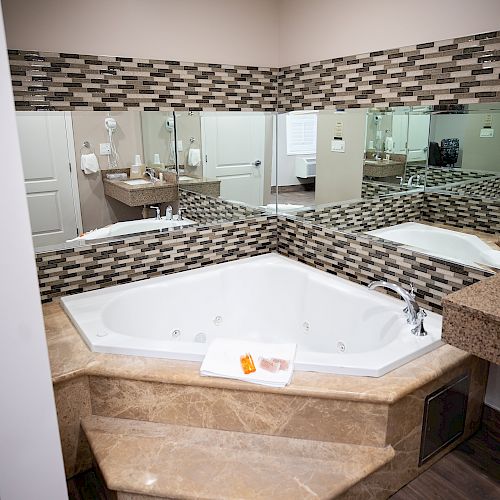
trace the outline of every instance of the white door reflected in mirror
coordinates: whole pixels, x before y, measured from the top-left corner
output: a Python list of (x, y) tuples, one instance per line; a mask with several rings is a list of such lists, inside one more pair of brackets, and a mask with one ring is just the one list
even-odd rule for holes
[(238, 112), (232, 113), (218, 113), (203, 113), (201, 118), (203, 142), (205, 146), (205, 168), (204, 173), (206, 177), (221, 180), (221, 196), (224, 200), (241, 202), (254, 206), (263, 205), (264, 179), (264, 170), (263, 159), (265, 155), (266, 129), (266, 117), (261, 113), (250, 114)]
[(73, 189), (76, 184), (76, 176), (70, 114), (65, 112), (36, 112), (17, 112), (17, 122), (27, 197), (34, 245), (37, 249), (55, 247), (78, 235), (81, 224), (79, 212), (79, 200), (73, 197), (78, 195), (78, 189)]

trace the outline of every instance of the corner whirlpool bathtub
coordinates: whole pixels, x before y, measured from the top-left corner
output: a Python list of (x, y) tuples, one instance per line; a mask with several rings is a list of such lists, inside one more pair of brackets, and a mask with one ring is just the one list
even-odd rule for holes
[(403, 310), (404, 302), (276, 254), (268, 254), (197, 269), (61, 298), (63, 307), (90, 349), (99, 352), (198, 361), (202, 360), (209, 344), (216, 337), (236, 338), (273, 343), (297, 343), (295, 369), (300, 370), (378, 377), (438, 347), (441, 343), (441, 316), (430, 312), (424, 322), (428, 336), (418, 337), (412, 335)]

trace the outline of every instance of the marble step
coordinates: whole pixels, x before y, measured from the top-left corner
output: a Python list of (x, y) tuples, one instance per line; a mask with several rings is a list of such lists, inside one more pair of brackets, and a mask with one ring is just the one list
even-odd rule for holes
[(176, 499), (264, 499), (268, 500), (319, 499), (335, 498), (392, 460), (395, 452), (391, 446), (383, 448), (245, 433), (97, 416), (93, 415), (82, 420), (82, 426), (90, 444), (94, 456), (109, 490), (115, 492), (117, 500), (133, 500), (161, 498)]

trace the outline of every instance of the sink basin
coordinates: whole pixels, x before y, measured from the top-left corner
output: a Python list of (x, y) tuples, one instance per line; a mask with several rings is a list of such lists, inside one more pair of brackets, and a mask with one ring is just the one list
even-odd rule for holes
[(152, 182), (144, 179), (133, 179), (132, 180), (122, 181), (126, 184), (131, 185), (133, 186), (138, 185), (152, 184)]

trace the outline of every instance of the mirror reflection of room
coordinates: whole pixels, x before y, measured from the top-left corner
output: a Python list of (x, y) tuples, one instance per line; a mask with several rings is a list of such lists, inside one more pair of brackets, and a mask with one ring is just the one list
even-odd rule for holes
[(277, 186), (272, 189), (278, 191), (278, 209), (288, 212), (300, 211), (311, 207), (360, 199), (366, 199), (413, 190), (422, 190), (425, 184), (425, 173), (428, 145), (429, 115), (427, 107), (409, 108), (397, 109), (359, 109), (307, 111), (298, 111), (278, 115), (278, 159)]
[(272, 208), (271, 179), (273, 173), (275, 140), (274, 127), (275, 119), (273, 113), (253, 112), (189, 112), (176, 112), (177, 152), (179, 163), (179, 183), (181, 188), (189, 191), (200, 192), (200, 183), (211, 186), (210, 194), (228, 202), (246, 205), (252, 207)]
[(500, 155), (500, 136), (496, 132), (500, 126), (500, 109), (495, 104), (476, 104), (474, 105), (457, 107), (453, 110), (437, 111), (432, 114), (431, 118), (429, 142), (429, 156), (427, 178), (427, 186), (432, 189), (451, 191), (472, 196), (494, 199), (499, 197)]
[(219, 112), (215, 113), (142, 111), (109, 112), (89, 111), (56, 112), (48, 111), (27, 112), (19, 111), (17, 116), (29, 209), (32, 223), (33, 239), (38, 252), (92, 243), (146, 231), (169, 230), (195, 224), (243, 218), (254, 213), (253, 207), (257, 207), (257, 213), (273, 208), (271, 190), (274, 142), (274, 119), (271, 113)]

